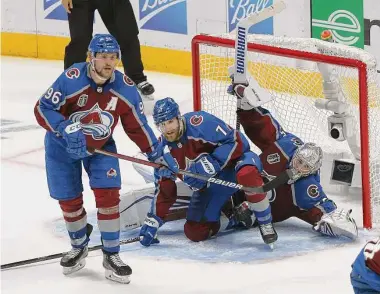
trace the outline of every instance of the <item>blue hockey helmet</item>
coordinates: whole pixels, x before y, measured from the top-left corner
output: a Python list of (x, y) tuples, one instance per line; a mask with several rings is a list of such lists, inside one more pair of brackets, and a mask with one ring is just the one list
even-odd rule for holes
[(160, 123), (161, 123), (166, 121), (177, 117), (179, 118), (181, 116), (179, 108), (179, 105), (175, 102), (173, 98), (168, 97), (159, 100), (155, 103), (153, 111), (153, 116), (154, 122), (158, 127)]
[(116, 53), (119, 55), (116, 57), (120, 58), (120, 47), (118, 43), (114, 37), (112, 35), (108, 34), (96, 34), (92, 39), (89, 45), (88, 50), (93, 57), (95, 57), (96, 53)]

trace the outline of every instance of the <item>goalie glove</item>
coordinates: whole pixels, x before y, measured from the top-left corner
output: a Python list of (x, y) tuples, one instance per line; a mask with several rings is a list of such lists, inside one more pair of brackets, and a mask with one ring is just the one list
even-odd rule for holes
[(228, 88), (227, 91), (228, 94), (233, 95), (237, 97), (237, 108), (244, 110), (249, 110), (253, 108), (256, 108), (272, 100), (273, 100), (272, 96), (262, 89), (259, 85), (255, 79), (251, 78), (249, 85), (248, 82), (243, 84), (242, 83), (236, 84), (234, 83), (233, 70), (233, 66), (228, 69), (232, 83)]
[(248, 229), (254, 226), (254, 225), (256, 221), (256, 217), (253, 212), (250, 208), (250, 205), (248, 201), (244, 201), (239, 205), (233, 208), (233, 213), (232, 217), (235, 221), (236, 223), (235, 228)]

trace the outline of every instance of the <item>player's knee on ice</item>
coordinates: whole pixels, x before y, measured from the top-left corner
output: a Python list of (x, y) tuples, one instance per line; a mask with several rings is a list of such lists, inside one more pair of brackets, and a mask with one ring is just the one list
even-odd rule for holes
[(195, 242), (203, 241), (215, 235), (216, 235), (219, 230), (220, 226), (220, 222), (205, 222), (203, 223), (187, 220), (184, 226), (184, 232), (187, 238), (192, 241)]

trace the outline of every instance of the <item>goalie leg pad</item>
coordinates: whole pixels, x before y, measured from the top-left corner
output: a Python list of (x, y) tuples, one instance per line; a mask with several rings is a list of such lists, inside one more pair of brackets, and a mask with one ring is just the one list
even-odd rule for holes
[(98, 212), (97, 216), (99, 229), (101, 234), (103, 249), (108, 252), (119, 252), (120, 250), (119, 240), (120, 236), (120, 231), (119, 196), (119, 189), (93, 189), (95, 195), (96, 203), (96, 207), (98, 208)]
[(213, 236), (216, 235), (220, 228), (220, 223), (218, 222), (205, 222), (203, 223), (187, 220), (184, 226), (184, 232), (187, 238), (192, 241), (195, 242), (203, 241), (208, 239)]
[(356, 223), (354, 219), (350, 215), (353, 210), (346, 211), (342, 209), (337, 209), (330, 213), (324, 214), (321, 219), (313, 228), (316, 231), (329, 236), (335, 237), (339, 237), (343, 236), (355, 240), (358, 236), (358, 231)]

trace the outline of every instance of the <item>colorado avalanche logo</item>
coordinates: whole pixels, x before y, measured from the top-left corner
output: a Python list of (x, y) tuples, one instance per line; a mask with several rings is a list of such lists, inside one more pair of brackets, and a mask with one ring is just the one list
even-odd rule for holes
[(68, 78), (70, 79), (77, 78), (80, 76), (80, 72), (78, 68), (70, 68), (72, 69), (68, 69), (66, 72), (67, 79)]
[(117, 171), (114, 169), (112, 168), (108, 170), (107, 173), (107, 177), (109, 178), (116, 177), (117, 175)]
[(312, 184), (308, 186), (307, 191), (307, 195), (312, 198), (317, 198), (320, 194), (318, 188), (318, 186), (314, 184)]
[(103, 140), (111, 135), (111, 128), (114, 122), (113, 116), (108, 112), (101, 109), (97, 103), (89, 110), (77, 112), (72, 114), (69, 119), (70, 119), (74, 122), (81, 122), (82, 130), (85, 135), (91, 135), (94, 140)]
[(124, 83), (129, 86), (133, 86), (134, 84), (134, 83), (128, 76), (124, 75), (123, 78)]
[(201, 115), (193, 115), (190, 119), (190, 124), (194, 126), (199, 126), (203, 121), (203, 116)]

